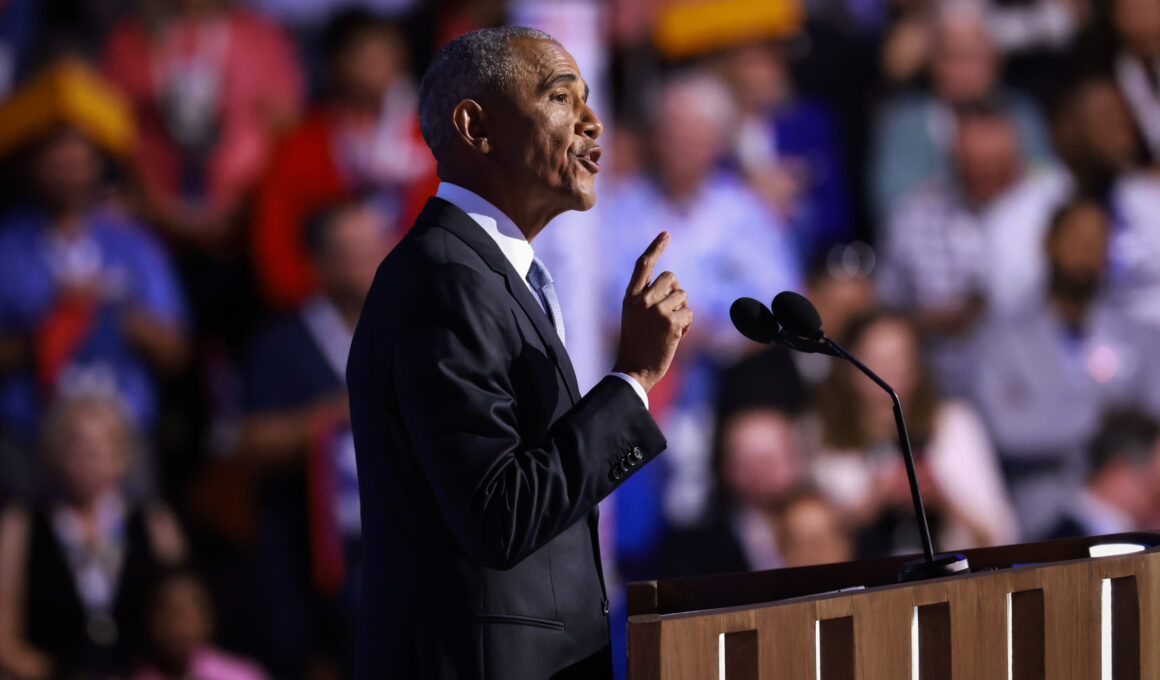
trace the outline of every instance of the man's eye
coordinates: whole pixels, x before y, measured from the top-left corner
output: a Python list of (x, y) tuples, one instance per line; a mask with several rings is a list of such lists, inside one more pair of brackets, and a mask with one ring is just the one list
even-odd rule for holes
[(558, 93), (560, 94), (553, 95), (552, 99), (559, 102), (563, 102), (567, 101), (567, 94), (563, 93)]

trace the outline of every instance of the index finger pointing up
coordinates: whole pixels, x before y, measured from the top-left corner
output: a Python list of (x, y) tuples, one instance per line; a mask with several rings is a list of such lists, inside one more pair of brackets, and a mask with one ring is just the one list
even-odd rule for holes
[(636, 262), (633, 274), (629, 282), (628, 291), (629, 295), (638, 295), (647, 287), (652, 278), (653, 271), (656, 264), (666, 247), (670, 237), (668, 231), (662, 231), (654, 240)]

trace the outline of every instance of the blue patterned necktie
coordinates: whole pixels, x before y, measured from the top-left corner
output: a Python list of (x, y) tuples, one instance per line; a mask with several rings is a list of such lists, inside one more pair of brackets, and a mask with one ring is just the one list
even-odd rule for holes
[(560, 339), (561, 343), (565, 343), (565, 333), (562, 315), (557, 295), (554, 281), (543, 262), (536, 255), (526, 276), (526, 280), (540, 296), (550, 320), (551, 320)]

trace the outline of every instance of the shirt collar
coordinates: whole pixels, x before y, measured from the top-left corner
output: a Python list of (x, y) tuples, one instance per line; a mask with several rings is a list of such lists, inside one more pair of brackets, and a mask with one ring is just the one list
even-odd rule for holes
[(444, 181), (439, 184), (435, 196), (451, 203), (466, 213), (492, 238), (518, 274), (525, 280), (535, 257), (534, 250), (523, 234), (510, 218), (492, 204), (477, 194), (461, 186)]
[(1078, 499), (1079, 511), (1087, 522), (1089, 531), (1093, 531), (1092, 535), (1099, 535), (1126, 532), (1135, 529), (1134, 523), (1130, 517), (1122, 511), (1085, 489)]

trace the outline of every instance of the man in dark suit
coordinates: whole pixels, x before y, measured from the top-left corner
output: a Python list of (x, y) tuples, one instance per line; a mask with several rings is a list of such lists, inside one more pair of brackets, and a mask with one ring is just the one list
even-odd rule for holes
[(625, 295), (618, 358), (613, 372), (582, 396), (564, 345), (565, 331), (554, 283), (529, 243), (553, 218), (566, 210), (588, 209), (595, 203), (594, 176), (599, 169), (601, 123), (587, 104), (587, 88), (572, 57), (549, 35), (521, 27), (475, 31), (455, 39), (439, 51), (422, 82), (419, 105), (422, 134), (436, 157), (441, 185), (408, 235), (381, 265), (356, 328), (347, 371), (362, 504), (364, 574), (356, 668), (358, 678), (494, 678), (502, 680), (611, 677), (608, 607), (596, 533), (596, 504), (665, 448), (665, 440), (647, 410), (647, 391), (666, 373), (679, 341), (693, 321), (685, 293), (669, 271), (652, 280), (652, 270), (669, 237), (662, 233), (637, 262)]

